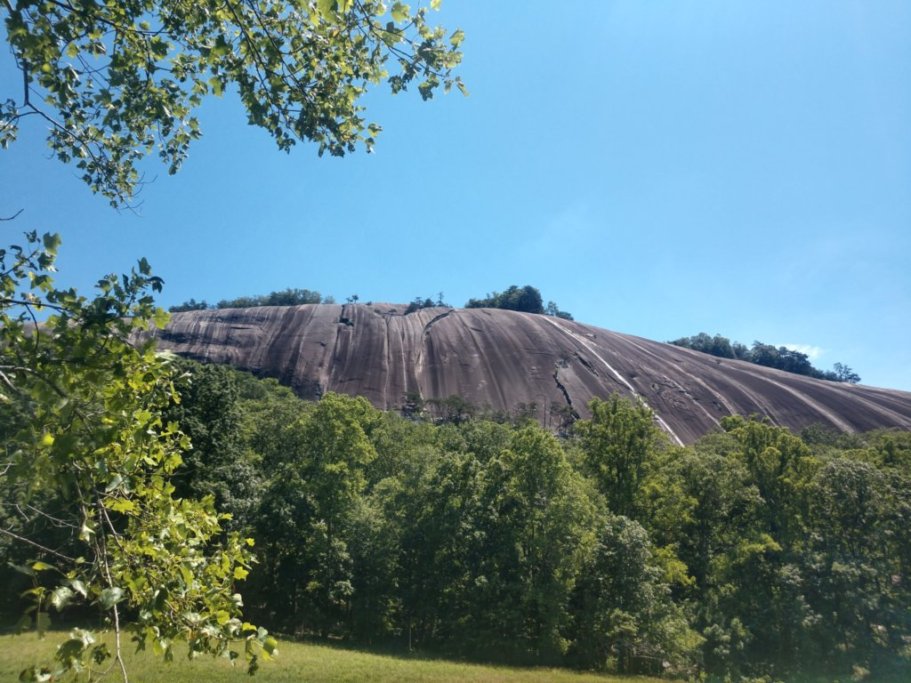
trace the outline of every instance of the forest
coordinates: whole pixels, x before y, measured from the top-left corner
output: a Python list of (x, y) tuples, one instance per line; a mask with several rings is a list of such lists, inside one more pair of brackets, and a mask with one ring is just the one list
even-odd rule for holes
[[(332, 639), (501, 663), (562, 665), (592, 670), (745, 680), (900, 676), (908, 672), (911, 542), (911, 433), (886, 431), (849, 435), (810, 428), (798, 436), (759, 419), (725, 418), (720, 429), (687, 449), (670, 445), (645, 407), (618, 396), (592, 402), (592, 419), (577, 421), (566, 438), (557, 438), (520, 411), (511, 418), (445, 420), (377, 411), (364, 399), (330, 393), (314, 404), (275, 383), (230, 368), (174, 359), (167, 370), (181, 401), (170, 400), (163, 422), (178, 424), (192, 445), (171, 478), (176, 498), (197, 499), (211, 494), (229, 533), (255, 539), (254, 558), (239, 575), (246, 618), (290, 637)], [(5, 504), (2, 525), (64, 555), (80, 553), (77, 535), (41, 516), (27, 519)], [(35, 559), (33, 546), (1, 545), (3, 583), (20, 589), (4, 593), (3, 613), (10, 620), (22, 611), (18, 594), (43, 577), (15, 571)], [(5, 501), (22, 499), (24, 491), (3, 479)], [(122, 618), (143, 620), (128, 607)], [(51, 507), (67, 508), (64, 494)]]

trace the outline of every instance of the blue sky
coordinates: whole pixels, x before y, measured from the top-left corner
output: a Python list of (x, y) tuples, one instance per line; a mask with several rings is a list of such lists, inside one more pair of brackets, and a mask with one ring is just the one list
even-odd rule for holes
[[(40, 127), (23, 129), (20, 141), (0, 154), (0, 216), (25, 209), (17, 222), (0, 224), (9, 235), (28, 229), (57, 230), (64, 236), (60, 280), (87, 290), (102, 273), (123, 271), (143, 255), (165, 280), (164, 307), (192, 298), (213, 300), (292, 287), (315, 289), (341, 300), (356, 292), (363, 300), (404, 302), (441, 291), (452, 305), (513, 284), (532, 284), (583, 322), (662, 341), (703, 331), (741, 340), (805, 346), (824, 370), (837, 361), (850, 365), (868, 384), (911, 390), (911, 117), (911, 3), (903, 1), (700, 2), (490, 2), (446, 0), (438, 19), (467, 33), (462, 74), (472, 95), (451, 94), (423, 104), (415, 92), (391, 98), (382, 88), (368, 97), (369, 117), (385, 126), (374, 154), (322, 160), (305, 144), (288, 155), (278, 152), (266, 132), (248, 127), (233, 95), (206, 103), (201, 115), (204, 136), (177, 177), (151, 162), (139, 212), (116, 212), (82, 185), (74, 170), (48, 158)], [(18, 96), (18, 80), (7, 54), (0, 55), (0, 97)]]

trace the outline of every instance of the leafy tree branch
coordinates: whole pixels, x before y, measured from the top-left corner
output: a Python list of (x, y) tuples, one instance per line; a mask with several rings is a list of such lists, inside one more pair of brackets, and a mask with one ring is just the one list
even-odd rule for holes
[[(18, 551), (20, 570), (32, 578), (30, 621), (42, 631), (49, 625), (49, 606), (59, 611), (74, 603), (100, 609), (115, 634), (113, 654), (88, 631), (75, 630), (58, 650), (54, 664), (23, 671), (22, 680), (46, 680), (72, 672), (86, 672), (90, 681), (105, 673), (104, 663), (111, 658), (125, 682), (129, 679), (122, 657), (122, 634), (128, 614), (133, 640), (169, 656), (175, 642), (186, 641), (192, 653), (228, 653), (233, 641), (241, 641), (251, 671), (275, 648), (266, 632), (242, 621), (236, 583), (246, 576), (253, 562), (250, 540), (222, 528), (227, 516), (216, 512), (212, 496), (199, 500), (177, 499), (171, 479), (190, 443), (174, 423), (163, 419), (165, 407), (177, 399), (169, 364), (138, 334), (166, 322), (168, 315), (154, 306), (151, 293), (162, 286), (144, 258), (128, 276), (107, 276), (98, 282), (99, 295), (90, 300), (54, 286), (52, 275), (59, 237), (29, 233), (25, 245), (0, 251), (0, 366), (3, 378), (0, 418), (7, 458), (1, 476), (0, 533), (29, 549)], [(32, 311), (50, 308), (54, 313), (38, 325)], [(47, 541), (49, 523), (55, 542)]]
[(142, 182), (139, 162), (154, 151), (174, 174), (186, 159), (190, 145), (202, 135), (196, 111), (206, 97), (235, 89), (246, 110), (249, 123), (266, 129), (281, 150), (289, 151), (299, 140), (316, 143), (320, 154), (344, 155), (362, 145), (369, 151), (382, 127), (365, 119), (360, 99), (371, 86), (386, 80), (394, 94), (415, 83), (423, 99), (429, 99), (437, 89), (465, 88), (453, 71), (461, 59), (462, 31), (447, 32), (428, 22), (428, 9), (397, 2), (388, 7), (378, 0), (322, 0), (298, 4), (283, 0), (140, 0), (136, 2), (68, 2), (61, 0), (4, 0), (0, 7), (13, 56), (22, 76), (22, 93), (0, 102), (0, 148), (14, 142), (24, 119), (36, 115), (48, 125), (48, 143), (60, 161), (75, 163), (90, 188), (108, 198), (113, 206), (130, 206)]

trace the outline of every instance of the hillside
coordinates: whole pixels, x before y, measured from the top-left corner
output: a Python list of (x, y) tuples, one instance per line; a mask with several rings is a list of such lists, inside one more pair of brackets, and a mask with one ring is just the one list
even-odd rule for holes
[(277, 378), (305, 397), (315, 398), (328, 391), (364, 396), (380, 409), (400, 410), (408, 393), (418, 394), (425, 400), (460, 396), (472, 404), (498, 411), (514, 411), (521, 404), (536, 404), (540, 421), (549, 427), (557, 424), (551, 405), (587, 417), (588, 400), (615, 392), (641, 397), (655, 413), (661, 424), (678, 443), (691, 443), (716, 426), (721, 417), (730, 414), (765, 414), (776, 424), (798, 430), (816, 423), (844, 431), (861, 431), (882, 427), (911, 428), (911, 393), (811, 379), (740, 361), (718, 358), (690, 350), (553, 317), (502, 310), (427, 308), (403, 316), (404, 305), (375, 304), (317, 305), (191, 311), (173, 314), (169, 327), (159, 333), (160, 347), (193, 359), (226, 364)]

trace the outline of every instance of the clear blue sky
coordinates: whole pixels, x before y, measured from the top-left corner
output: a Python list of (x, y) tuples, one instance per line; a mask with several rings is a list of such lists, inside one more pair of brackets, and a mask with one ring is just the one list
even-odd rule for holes
[[(581, 321), (662, 341), (706, 330), (740, 341), (812, 346), (814, 364), (827, 370), (838, 360), (860, 372), (865, 384), (911, 389), (911, 2), (841, 1), (493, 2), (444, 0), (440, 22), (466, 30), (464, 77), (472, 96), (451, 95), (423, 104), (415, 92), (393, 98), (380, 89), (368, 99), (370, 118), (385, 126), (375, 154), (320, 160), (312, 147), (300, 146), (289, 156), (277, 151), (265, 132), (249, 127), (233, 96), (207, 103), (202, 114), (204, 136), (177, 177), (152, 163), (140, 213), (115, 212), (77, 180), (75, 170), (49, 159), (39, 127), (23, 129), (21, 140), (0, 154), (0, 216), (25, 209), (18, 221), (1, 225), (6, 234), (34, 228), (62, 232), (61, 280), (87, 290), (102, 273), (124, 270), (143, 254), (166, 281), (164, 307), (189, 299), (219, 299), (297, 286), (365, 300), (404, 302), (441, 291), (452, 305), (513, 284), (532, 284)], [(18, 97), (18, 78), (6, 53), (0, 56), (0, 97)]]

